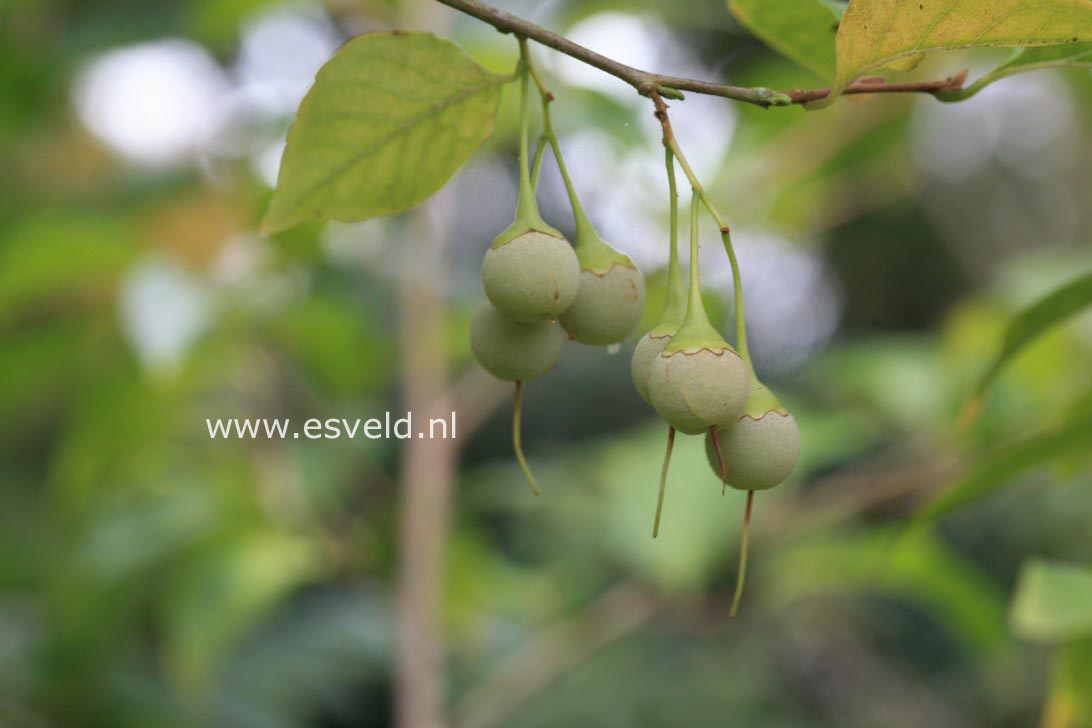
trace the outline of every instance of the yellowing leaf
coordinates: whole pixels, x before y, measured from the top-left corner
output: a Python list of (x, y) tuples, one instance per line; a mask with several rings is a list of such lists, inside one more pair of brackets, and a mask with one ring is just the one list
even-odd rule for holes
[(729, 0), (729, 8), (736, 18), (750, 31), (765, 43), (785, 56), (827, 80), (834, 79), (835, 59), (835, 35), (838, 23), (838, 11), (822, 0), (779, 0), (775, 3), (768, 0)]
[(985, 46), (1029, 47), (1092, 41), (1092, 0), (852, 0), (840, 24), (836, 44), (837, 58), (836, 84), (831, 99), (855, 79), (871, 70), (890, 66), (905, 58), (930, 51)]
[(456, 45), (428, 34), (397, 32), (364, 34), (348, 42), (321, 68), (289, 132), (274, 198), (261, 227), (268, 234), (311, 219), (333, 218), (344, 221), (357, 221), (380, 215), (396, 213), (414, 207), (439, 189), (491, 133), (502, 86), (510, 78), (484, 69)]

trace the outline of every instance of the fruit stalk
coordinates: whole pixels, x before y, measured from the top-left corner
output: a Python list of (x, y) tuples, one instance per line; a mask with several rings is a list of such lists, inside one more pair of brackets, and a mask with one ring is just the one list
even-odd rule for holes
[[(569, 198), (574, 217), (575, 229), (575, 244), (577, 249), (586, 248), (583, 254), (593, 253), (608, 259), (614, 251), (602, 241), (587, 215), (568, 170), (552, 120), (550, 105), (554, 98), (534, 64), (525, 38), (521, 40), (521, 63), (525, 64), (531, 79), (535, 82), (541, 99), (543, 129), (541, 137), (551, 148)], [(536, 171), (541, 162), (536, 152)]]
[(523, 453), (521, 442), (521, 421), (522, 399), (522, 380), (515, 380), (513, 427), (513, 446), (517, 460), (531, 487), (533, 494), (537, 496), (540, 492), (536, 481)]
[(529, 99), (529, 62), (526, 56), (526, 40), (522, 38), (520, 44), (521, 54), (520, 65), (518, 71), (520, 78), (520, 124), (519, 151), (520, 181), (517, 208), (517, 219), (525, 219), (530, 220), (539, 216), (535, 199), (535, 190), (532, 184), (529, 163)]
[(669, 304), (672, 293), (681, 287), (681, 281), (679, 269), (678, 240), (678, 194), (674, 160), (674, 155), (670, 147), (665, 145), (665, 160), (669, 191), (669, 254), (668, 277), (668, 294)]
[(747, 343), (746, 326), (741, 275), (738, 262), (730, 236), (730, 228), (720, 214), (689, 164), (674, 135), (666, 105), (659, 93), (653, 93), (652, 98), (656, 108), (656, 115), (662, 125), (664, 145), (672, 152), (682, 168), (695, 193), (720, 229), (723, 243), (732, 268), (737, 339), (737, 350), (744, 361), (750, 374), (755, 374)]
[(661, 472), (657, 504), (654, 520), (653, 534), (652, 535), (654, 539), (658, 537), (660, 523), (665, 492), (667, 476), (676, 432), (675, 428), (669, 424), (667, 445)]
[(720, 443), (717, 428), (714, 426), (709, 430), (712, 441), (714, 445), (720, 468), (720, 472), (722, 480), (722, 497), (726, 494), (728, 483), (728, 478), (726, 462), (723, 453)]
[(755, 491), (751, 490), (748, 492), (741, 537), (741, 542), (737, 580), (729, 615), (732, 619), (736, 616), (744, 588), (748, 556), (749, 532)]

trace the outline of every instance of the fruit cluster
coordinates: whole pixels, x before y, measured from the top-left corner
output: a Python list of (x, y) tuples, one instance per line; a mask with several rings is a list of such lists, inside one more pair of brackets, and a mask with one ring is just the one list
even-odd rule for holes
[[(794, 419), (774, 394), (758, 379), (745, 347), (745, 328), (741, 328), (743, 357), (710, 324), (701, 296), (698, 263), (698, 225), (699, 195), (695, 192), (691, 206), (690, 290), (686, 294), (679, 275), (677, 250), (674, 238), (669, 266), (668, 292), (665, 307), (655, 326), (636, 345), (630, 365), (635, 389), (673, 429), (688, 434), (706, 434), (710, 465), (726, 484), (743, 491), (767, 490), (784, 481), (794, 468), (799, 452), (799, 435)], [(658, 517), (653, 532), (658, 533)]]
[(519, 430), (521, 384), (546, 373), (559, 361), (565, 331), (571, 339), (591, 345), (613, 345), (630, 336), (641, 318), (645, 297), (644, 279), (630, 258), (603, 241), (585, 213), (569, 177), (549, 115), (549, 96), (543, 95), (544, 142), (549, 142), (566, 184), (574, 212), (576, 236), (574, 245), (541, 218), (535, 196), (535, 187), (528, 165), (528, 72), (525, 65), (522, 78), (520, 150), (520, 187), (515, 221), (495, 240), (485, 255), (481, 273), (487, 300), (478, 307), (471, 323), (471, 344), (474, 355), (484, 368), (499, 379), (516, 382), (516, 405), (513, 439), (517, 457), (535, 493), (538, 488), (521, 452)]
[[(560, 357), (564, 335), (586, 344), (609, 345), (629, 337), (642, 315), (645, 282), (630, 259), (601, 240), (585, 213), (569, 177), (549, 116), (550, 95), (542, 87), (544, 131), (531, 169), (528, 165), (528, 86), (534, 71), (525, 53), (521, 65), (520, 190), (515, 222), (494, 241), (486, 254), (481, 272), (487, 300), (476, 309), (471, 328), (472, 352), (485, 369), (498, 378), (516, 382), (513, 442), (518, 460), (536, 494), (539, 490), (520, 448), (521, 383), (550, 371)], [(630, 364), (634, 387), (668, 424), (668, 439), (653, 526), (653, 538), (658, 536), (669, 463), (676, 431), (692, 435), (705, 435), (709, 462), (724, 486), (748, 492), (733, 615), (743, 588), (749, 523), (755, 491), (770, 489), (784, 481), (794, 469), (800, 450), (799, 433), (793, 416), (758, 378), (748, 353), (739, 271), (726, 227), (721, 229), (736, 283), (737, 352), (711, 324), (701, 297), (698, 249), (701, 190), (691, 175), (694, 191), (690, 209), (689, 286), (683, 286), (678, 257), (678, 208), (674, 153), (669, 145), (666, 156), (671, 208), (670, 250), (666, 304), (655, 326), (638, 341)], [(551, 145), (574, 211), (576, 235), (574, 246), (541, 218), (535, 198), (535, 181), (545, 144)]]
[(654, 327), (636, 345), (631, 362), (631, 373), (636, 390), (668, 424), (668, 439), (653, 526), (653, 539), (658, 535), (669, 463), (676, 430), (688, 434), (706, 434), (706, 455), (713, 470), (723, 482), (722, 493), (728, 486), (747, 492), (737, 585), (730, 614), (735, 615), (742, 592), (747, 556), (748, 533), (755, 491), (771, 489), (786, 480), (794, 468), (800, 453), (799, 431), (792, 415), (756, 376), (748, 351), (739, 268), (725, 227), (721, 231), (733, 270), (736, 287), (737, 338), (742, 356), (711, 325), (701, 297), (698, 250), (701, 191), (695, 187), (690, 209), (690, 252), (689, 289), (684, 288), (679, 271), (677, 244), (677, 194), (673, 153), (669, 149), (666, 156), (671, 208), (671, 232), (667, 296), (664, 308)]

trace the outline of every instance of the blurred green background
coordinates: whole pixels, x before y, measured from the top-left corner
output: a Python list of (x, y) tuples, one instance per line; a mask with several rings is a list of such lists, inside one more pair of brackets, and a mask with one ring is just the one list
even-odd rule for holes
[[(1047, 334), (1003, 372), (974, 427), (959, 429), (959, 412), (1017, 310), (1092, 266), (1092, 80), (1087, 69), (1008, 78), (961, 105), (920, 98), (847, 98), (825, 111), (765, 110), (697, 96), (671, 105), (677, 137), (733, 226), (740, 251), (757, 367), (801, 423), (803, 458), (789, 483), (757, 499), (749, 583), (740, 618), (728, 620), (743, 497), (723, 496), (696, 437), (677, 441), (660, 539), (649, 539), (665, 429), (628, 383), (630, 342), (614, 352), (568, 344), (559, 368), (526, 390), (524, 440), (544, 493), (533, 499), (510, 453), (510, 391), (486, 377), (469, 356), (467, 334), (484, 248), (510, 219), (515, 199), (515, 89), (506, 90), (496, 135), (433, 201), (412, 214), (358, 224), (310, 225), (268, 238), (255, 231), (271, 193), (286, 128), (317, 67), (351, 34), (393, 27), (433, 30), (457, 41), (487, 67), (512, 69), (514, 40), (432, 2), (236, 0), (7, 0), (0, 11), (0, 726), (384, 726), (651, 726), (1079, 726), (1092, 717), (1092, 595), (1081, 590), (1092, 556), (1092, 430), (1057, 453), (1033, 439), (1092, 413), (1092, 317), (1086, 314)], [(666, 253), (667, 198), (657, 126), (648, 103), (616, 80), (537, 50), (557, 97), (553, 114), (578, 187), (602, 234), (638, 262), (650, 279), (648, 324), (658, 312)], [(638, 67), (778, 89), (822, 85), (748, 36), (719, 2), (504, 2), (503, 6)], [(457, 410), (457, 440), (210, 440), (205, 418), (414, 416)], [(903, 528), (919, 504), (966, 472), (982, 476), (989, 495), (912, 534)], [(728, 264), (710, 226), (701, 259), (721, 326), (731, 314)], [(1003, 52), (929, 58), (916, 77), (988, 69)], [(572, 226), (556, 168), (548, 160), (541, 189), (544, 216), (564, 230)], [(1027, 579), (1047, 586), (1009, 607)]]

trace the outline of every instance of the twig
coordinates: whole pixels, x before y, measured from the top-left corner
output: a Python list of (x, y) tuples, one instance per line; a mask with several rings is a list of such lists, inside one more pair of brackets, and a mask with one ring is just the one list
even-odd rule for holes
[(643, 624), (663, 606), (663, 601), (637, 583), (626, 581), (612, 586), (587, 607), (576, 614), (540, 631), (527, 643), (499, 665), (486, 680), (471, 690), (455, 707), (455, 723), (458, 728), (487, 728), (505, 723), (529, 700), (547, 687), (568, 670), (580, 664), (599, 650), (631, 633)]
[(476, 0), (437, 0), (442, 3), (491, 25), (501, 32), (526, 37), (614, 76), (634, 87), (641, 95), (650, 96), (655, 90), (670, 98), (681, 98), (681, 90), (729, 98), (766, 107), (792, 103), (787, 96), (771, 89), (740, 87), (652, 73), (632, 67), (609, 58), (527, 20)]
[[(446, 681), (443, 668), (443, 644), (440, 617), (443, 588), (443, 574), (456, 461), (456, 447), (454, 439), (409, 438), (401, 451), (401, 521), (399, 525), (398, 642), (396, 661), (396, 715), (399, 728), (443, 728)], [(435, 220), (422, 213), (415, 220), (426, 229), (412, 238), (430, 243), (412, 248), (410, 270), (402, 278), (401, 307), (404, 335), (401, 343), (403, 359), (402, 383), (407, 410), (428, 418), (445, 416), (454, 410), (450, 399), (446, 397), (448, 353), (443, 343), (446, 324), (444, 297), (446, 236)], [(442, 196), (426, 209), (436, 215), (438, 206), (450, 203), (450, 196)]]
[[(865, 77), (851, 84), (843, 90), (841, 94), (908, 93), (920, 93), (935, 94), (943, 92), (959, 92), (969, 73), (967, 68), (958, 73), (943, 80), (893, 83), (887, 82), (879, 77)], [(831, 88), (806, 89), (796, 89), (786, 92), (794, 104), (805, 104), (825, 98), (830, 94)]]
[[(655, 73), (635, 68), (602, 55), (534, 23), (477, 0), (437, 0), (441, 3), (491, 25), (499, 31), (530, 39), (592, 66), (629, 84), (641, 95), (650, 97), (655, 93), (668, 98), (681, 99), (684, 91), (727, 98), (764, 107), (804, 104), (824, 98), (830, 94), (831, 88), (810, 89), (795, 89), (787, 93), (763, 87), (744, 87)], [(843, 92), (847, 94), (896, 93), (926, 93), (931, 94), (960, 91), (967, 74), (966, 70), (961, 74), (941, 81), (902, 83), (887, 83), (872, 77), (860, 80), (848, 86)]]

